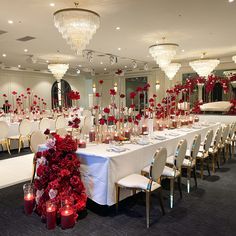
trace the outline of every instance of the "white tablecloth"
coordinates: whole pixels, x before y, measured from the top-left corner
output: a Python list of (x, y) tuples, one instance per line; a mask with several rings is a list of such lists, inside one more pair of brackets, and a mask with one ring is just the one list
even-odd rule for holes
[[(124, 147), (130, 149), (122, 153), (108, 152), (106, 149), (110, 146), (106, 144), (93, 145), (95, 144), (88, 144), (86, 149), (78, 149), (77, 153), (81, 163), (81, 176), (86, 188), (87, 193), (89, 198), (101, 205), (111, 205), (115, 204), (115, 182), (120, 179), (130, 174), (136, 173), (140, 173), (142, 168), (150, 164), (157, 148), (162, 147), (166, 147), (169, 155), (173, 154), (179, 141), (184, 138), (188, 140), (188, 147), (191, 146), (194, 136), (198, 133), (200, 133), (203, 141), (208, 130), (212, 128), (215, 132), (219, 124), (211, 124), (211, 125), (197, 129), (191, 129), (183, 131), (183, 129), (169, 130), (155, 133), (159, 135), (164, 135), (168, 138), (164, 141), (152, 140), (152, 143), (145, 146), (134, 144), (125, 144)], [(129, 191), (123, 189), (121, 192), (121, 198), (124, 198), (130, 195)], [(169, 136), (170, 133), (179, 133), (178, 137)], [(46, 148), (41, 146), (40, 150)]]

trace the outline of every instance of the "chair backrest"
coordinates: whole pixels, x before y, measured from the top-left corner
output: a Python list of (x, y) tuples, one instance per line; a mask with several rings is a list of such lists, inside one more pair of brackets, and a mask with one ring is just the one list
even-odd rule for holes
[(45, 130), (50, 129), (50, 120), (47, 118), (43, 118), (39, 123), (39, 129), (41, 132), (45, 132)]
[(229, 134), (230, 127), (229, 123), (228, 125), (226, 125), (223, 129), (221, 140), (223, 144), (225, 142)]
[(153, 180), (156, 181), (158, 180), (163, 172), (166, 163), (167, 155), (167, 149), (165, 148), (161, 148), (156, 151), (156, 152), (153, 159), (153, 162), (150, 169), (150, 178), (151, 176)]
[(209, 149), (211, 145), (213, 137), (213, 130), (212, 129), (208, 131), (205, 138), (204, 143), (204, 151), (207, 152), (208, 152)]
[(214, 142), (214, 146), (216, 149), (218, 145), (219, 145), (222, 133), (222, 127), (219, 127), (216, 132), (215, 135)]
[(66, 121), (64, 117), (62, 116), (58, 116), (60, 117), (57, 117), (55, 124), (56, 130), (61, 128), (65, 128), (66, 124)]
[(230, 124), (229, 138), (232, 138), (234, 134), (236, 125), (236, 123), (234, 122)]
[(7, 123), (8, 122), (2, 121), (0, 121), (0, 139), (3, 139), (8, 137), (9, 127)]
[(186, 155), (187, 147), (187, 142), (184, 138), (184, 140), (180, 140), (177, 147), (175, 155), (175, 165), (179, 171), (180, 169), (181, 171), (181, 167), (183, 163), (184, 159)]
[(200, 148), (201, 142), (201, 136), (202, 135), (198, 134), (196, 135), (195, 136), (192, 144), (191, 151), (191, 156), (194, 160), (196, 158)]
[(30, 141), (30, 146), (31, 150), (33, 153), (37, 153), (38, 151), (38, 145), (45, 144), (46, 142), (46, 138), (44, 134), (43, 134), (39, 131), (35, 131), (31, 134)]
[(59, 130), (58, 128), (56, 132), (59, 136), (64, 137), (68, 134), (66, 129), (64, 128), (59, 128)]
[(19, 127), (19, 133), (21, 136), (25, 136), (30, 135), (31, 131), (31, 122), (27, 119), (23, 119), (20, 124)]

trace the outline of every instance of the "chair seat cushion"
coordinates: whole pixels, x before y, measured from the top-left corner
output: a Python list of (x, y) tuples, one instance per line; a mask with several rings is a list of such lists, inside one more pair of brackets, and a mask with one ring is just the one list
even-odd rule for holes
[(173, 165), (174, 165), (175, 158), (176, 157), (172, 155), (168, 157), (167, 158), (166, 163)]
[(192, 161), (186, 158), (185, 158), (183, 162), (182, 166), (187, 167), (194, 167), (195, 163), (195, 161)]
[(150, 165), (147, 166), (142, 169), (142, 172), (144, 172), (148, 174), (150, 173)]
[[(20, 135), (16, 135), (14, 136), (7, 137), (10, 139), (19, 139)], [(25, 136), (21, 136), (22, 139), (29, 139), (29, 137)]]
[(174, 170), (173, 168), (166, 166), (165, 166), (163, 171), (162, 176), (167, 177), (176, 177), (180, 175), (180, 172), (178, 170)]
[[(150, 181), (147, 177), (137, 174), (132, 174), (130, 175), (125, 177), (121, 179), (117, 182), (117, 184), (123, 187), (130, 188), (135, 188), (145, 190), (147, 190), (147, 187)], [(162, 186), (153, 181), (152, 184), (151, 191), (153, 191)]]

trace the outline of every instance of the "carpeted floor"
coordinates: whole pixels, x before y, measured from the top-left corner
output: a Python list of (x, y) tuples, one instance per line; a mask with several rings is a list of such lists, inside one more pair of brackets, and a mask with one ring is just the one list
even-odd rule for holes
[[(157, 197), (154, 193), (152, 198), (151, 219), (151, 225), (149, 229), (146, 229), (145, 222), (145, 196), (141, 193), (120, 203), (120, 210), (117, 215), (113, 207), (108, 209), (100, 208), (89, 201), (87, 213), (82, 216), (78, 221), (73, 229), (64, 231), (57, 227), (54, 231), (49, 231), (45, 228), (45, 224), (41, 222), (39, 217), (35, 214), (31, 216), (25, 216), (23, 212), (23, 197), (22, 184), (0, 190), (0, 236), (16, 236), (20, 235), (35, 236), (60, 235), (93, 236), (103, 236), (130, 235), (134, 236), (149, 235), (168, 235), (172, 236), (179, 235), (197, 235), (216, 236), (221, 235), (230, 236), (236, 235), (236, 157), (224, 165), (213, 175), (202, 181), (198, 179), (199, 184), (198, 189), (193, 189), (191, 193), (187, 195), (185, 185), (183, 185), (183, 199), (180, 201), (178, 191), (175, 192), (175, 204), (174, 209), (170, 209), (168, 205), (168, 197), (169, 191), (166, 189), (163, 194), (166, 211), (166, 215), (162, 217), (159, 207)], [(185, 184), (186, 178), (181, 181)]]

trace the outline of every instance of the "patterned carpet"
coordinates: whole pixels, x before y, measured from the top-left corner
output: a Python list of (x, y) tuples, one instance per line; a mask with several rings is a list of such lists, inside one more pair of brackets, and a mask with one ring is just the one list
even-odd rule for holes
[(88, 202), (88, 211), (83, 213), (73, 229), (64, 231), (57, 227), (54, 231), (49, 231), (45, 228), (45, 224), (41, 222), (39, 217), (35, 214), (31, 216), (25, 216), (23, 212), (23, 197), (22, 184), (0, 190), (0, 236), (9, 236), (23, 235), (32, 236), (63, 235), (90, 236), (114, 236), (118, 235), (122, 236), (129, 235), (135, 236), (152, 235), (168, 235), (172, 236), (177, 235), (204, 235), (212, 236), (225, 235), (230, 236), (236, 235), (236, 159), (235, 157), (224, 165), (213, 175), (202, 181), (198, 179), (199, 184), (198, 189), (193, 189), (190, 194), (186, 194), (186, 179), (183, 177), (183, 199), (180, 201), (178, 191), (175, 192), (175, 205), (174, 209), (170, 209), (168, 205), (168, 187), (165, 183), (164, 200), (166, 211), (166, 215), (162, 216), (160, 210), (156, 194), (152, 195), (151, 221), (151, 225), (149, 229), (145, 229), (145, 196), (141, 193), (124, 201), (120, 205), (120, 212), (116, 214), (114, 208), (99, 207), (95, 204)]

